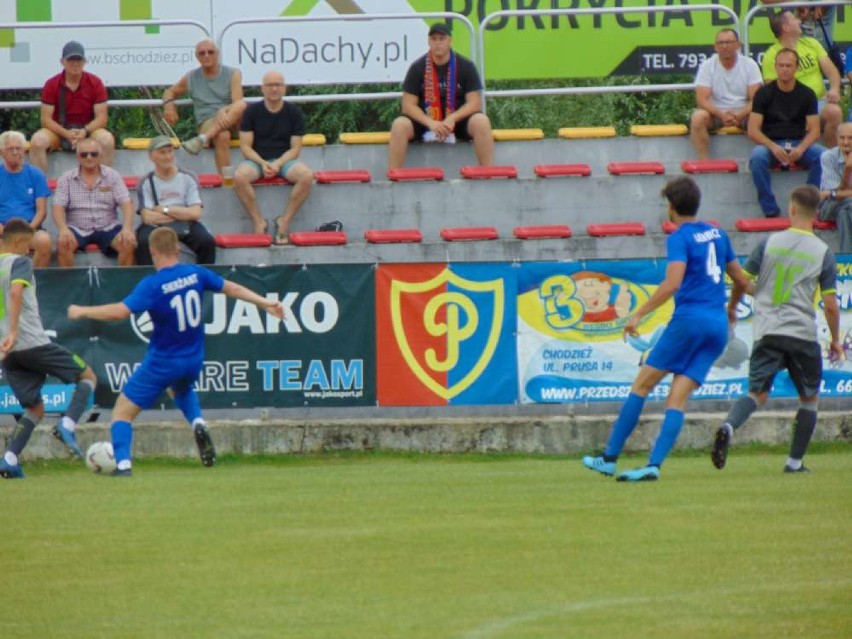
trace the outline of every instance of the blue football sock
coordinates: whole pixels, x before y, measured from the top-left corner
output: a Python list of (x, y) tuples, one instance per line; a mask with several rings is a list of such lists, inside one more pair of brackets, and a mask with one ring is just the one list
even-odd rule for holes
[(631, 392), (625, 401), (613, 426), (604, 454), (604, 458), (608, 461), (615, 461), (620, 453), (626, 441), (636, 426), (642, 411), (645, 401), (645, 397), (639, 395)]
[(682, 428), (684, 421), (684, 412), (676, 409), (667, 409), (665, 413), (661, 429), (651, 453), (649, 461), (649, 465), (660, 467), (674, 445)]
[(201, 418), (202, 412), (198, 395), (191, 387), (187, 392), (181, 395), (175, 395), (174, 398), (175, 403), (179, 408), (191, 426), (195, 420)]
[(127, 461), (131, 460), (131, 448), (133, 435), (132, 424), (126, 421), (114, 421), (111, 426), (112, 443), (116, 462)]

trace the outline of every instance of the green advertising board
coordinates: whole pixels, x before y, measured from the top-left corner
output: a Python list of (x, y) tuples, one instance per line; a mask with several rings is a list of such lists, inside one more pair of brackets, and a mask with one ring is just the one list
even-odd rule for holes
[[(655, 12), (555, 15), (525, 15), (496, 17), (488, 22), (483, 39), (485, 75), (488, 80), (513, 79), (602, 77), (614, 75), (694, 74), (700, 62), (713, 53), (712, 46), (717, 30), (735, 24), (728, 14), (718, 10), (694, 9), (700, 6), (722, 6), (732, 9), (739, 18), (741, 31), (746, 30), (745, 19), (749, 10), (761, 4), (756, 0), (408, 0), (416, 12), (447, 11), (464, 15), (478, 28), (483, 19), (498, 11), (526, 11), (674, 7), (679, 10), (666, 13)], [(747, 28), (752, 54), (757, 56), (773, 41), (765, 12), (758, 12)], [(835, 37), (844, 49), (852, 42), (852, 26), (847, 18), (851, 13), (842, 6), (837, 8)], [(470, 52), (470, 42), (465, 28), (455, 28), (454, 45), (462, 52)]]
[[(206, 338), (205, 366), (197, 385), (203, 408), (220, 408), (375, 405), (375, 322), (373, 270), (370, 265), (312, 266), (275, 266), (269, 267), (214, 267), (218, 273), (263, 295), (275, 297), (284, 303), (286, 316), (282, 322), (247, 303), (218, 294), (205, 296), (202, 309)], [(84, 358), (93, 367), (99, 379), (95, 400), (98, 406), (111, 407), (120, 388), (144, 356), (152, 326), (145, 315), (121, 322), (68, 321), (65, 314), (68, 304), (105, 304), (122, 300), (150, 269), (105, 268), (89, 270), (44, 269), (38, 272), (38, 294), (45, 328), (55, 330), (58, 341)], [(166, 409), (175, 407), (165, 395), (161, 403)]]

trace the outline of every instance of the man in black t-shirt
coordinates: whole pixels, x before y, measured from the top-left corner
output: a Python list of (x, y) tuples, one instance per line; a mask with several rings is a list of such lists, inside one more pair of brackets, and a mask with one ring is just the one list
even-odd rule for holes
[(409, 142), (415, 141), (454, 143), (457, 139), (472, 140), (479, 165), (485, 166), (493, 164), (494, 144), (490, 121), (481, 110), (481, 94), (483, 86), (475, 65), (469, 60), (453, 51), (450, 30), (445, 23), (431, 25), (428, 36), (429, 51), (410, 66), (403, 83), (402, 114), (392, 123), (388, 153), (388, 169), (395, 169), (403, 166)]
[(794, 163), (809, 169), (807, 183), (819, 187), (821, 175), (821, 154), (825, 149), (815, 142), (820, 138), (820, 122), (816, 95), (813, 90), (794, 79), (800, 57), (795, 50), (785, 48), (778, 52), (775, 62), (777, 79), (762, 86), (755, 94), (748, 126), (748, 134), (751, 140), (757, 144), (750, 155), (749, 166), (758, 195), (759, 204), (766, 217), (778, 217), (781, 211), (771, 187), (770, 168), (779, 164), (784, 170)]
[(245, 159), (237, 168), (234, 177), (234, 185), (237, 196), (252, 219), (255, 233), (267, 233), (266, 224), (259, 208), (252, 183), (261, 178), (283, 177), (293, 185), (287, 205), (282, 214), (276, 218), (274, 241), (276, 245), (289, 244), (288, 234), (291, 221), (310, 193), (314, 176), (310, 168), (298, 160), (302, 147), (302, 138), (305, 133), (304, 117), (298, 106), (284, 101), (286, 87), (282, 73), (270, 71), (263, 76), (261, 90), (264, 100), (247, 106), (240, 124), (240, 149)]

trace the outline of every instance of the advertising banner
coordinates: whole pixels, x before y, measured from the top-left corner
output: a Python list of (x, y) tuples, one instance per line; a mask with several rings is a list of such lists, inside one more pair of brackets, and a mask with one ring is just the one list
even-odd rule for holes
[[(283, 322), (249, 304), (220, 294), (205, 294), (202, 309), (206, 338), (206, 363), (196, 387), (204, 407), (216, 408), (304, 406), (350, 406), (375, 404), (375, 334), (373, 268), (368, 265), (215, 268), (221, 275), (284, 303), (286, 316)], [(97, 276), (89, 288), (86, 271), (73, 271), (84, 285), (78, 296), (54, 287), (53, 275), (61, 272), (59, 268), (39, 271), (40, 303), (46, 326), (55, 326), (59, 342), (81, 355), (94, 369), (100, 380), (95, 403), (110, 407), (117, 393), (144, 356), (152, 328), (148, 315), (132, 316), (129, 321), (108, 323), (88, 321), (69, 322), (64, 316), (68, 303), (106, 304), (122, 300), (149, 269), (106, 268), (89, 271)], [(163, 406), (172, 407), (171, 400), (163, 396)]]
[[(665, 260), (627, 260), (587, 262), (582, 265), (558, 263), (524, 264), (518, 271), (518, 359), (521, 402), (580, 403), (624, 400), (628, 394), (635, 375), (670, 320), (674, 307), (671, 300), (646, 317), (639, 327), (640, 337), (623, 337), (623, 328), (631, 314), (652, 295), (665, 276)], [(740, 308), (740, 319), (725, 351), (715, 363), (705, 383), (692, 396), (696, 399), (732, 399), (746, 394), (748, 387), (748, 360), (752, 345), (751, 300), (746, 298)], [(852, 396), (852, 360), (835, 364), (824, 359), (824, 396)], [(838, 288), (841, 307), (841, 335), (845, 336), (848, 354), (852, 354), (852, 321), (850, 267), (848, 261), (840, 260)], [(772, 397), (797, 397), (786, 371), (776, 377)], [(817, 315), (821, 342), (825, 352), (829, 340), (823, 314), (818, 308)], [(651, 399), (663, 399), (667, 395), (669, 377), (652, 392)]]
[(397, 264), (379, 266), (376, 275), (376, 321), (378, 376), (378, 404), (383, 405), (513, 404), (517, 396), (517, 385), (514, 340), (515, 311), (514, 294), (514, 267), (503, 264)]
[[(759, 0), (528, 0), (181, 0), (101, 0), (92, 3), (75, 0), (6, 0), (0, 4), (0, 23), (25, 23), (38, 28), (0, 28), (0, 88), (40, 88), (48, 77), (60, 71), (59, 58), (63, 43), (76, 38), (87, 48), (88, 70), (100, 76), (109, 86), (170, 85), (195, 66), (194, 44), (207, 34), (222, 43), (222, 62), (241, 68), (246, 86), (259, 86), (263, 73), (273, 68), (284, 72), (289, 84), (400, 83), (412, 61), (426, 52), (428, 23), (436, 21), (417, 14), (443, 12), (461, 14), (478, 30), (481, 21), (499, 10), (522, 10), (679, 7), (678, 11), (560, 15), (504, 16), (489, 21), (484, 36), (485, 79), (575, 78), (695, 72), (701, 61), (711, 54), (716, 31), (733, 23), (728, 14), (713, 10), (689, 10), (699, 5), (717, 5), (732, 9), (742, 22)], [(747, 29), (756, 56), (773, 40), (764, 13), (760, 13)], [(838, 6), (834, 37), (844, 48), (852, 42), (852, 29), (846, 8)], [(468, 57), (476, 47), (463, 24), (455, 20), (453, 48)], [(192, 20), (201, 26), (126, 26), (130, 20)], [(392, 14), (406, 19), (362, 19), (372, 14)], [(109, 27), (84, 22), (113, 22)]]

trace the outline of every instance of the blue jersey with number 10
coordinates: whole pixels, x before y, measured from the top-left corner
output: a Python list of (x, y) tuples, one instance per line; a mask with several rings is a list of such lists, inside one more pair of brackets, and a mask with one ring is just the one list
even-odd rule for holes
[(705, 222), (696, 221), (684, 223), (667, 240), (667, 262), (686, 262), (686, 269), (682, 283), (674, 296), (675, 308), (673, 318), (682, 317), (698, 317), (713, 318), (726, 317), (725, 306), (726, 302), (725, 275), (728, 264), (736, 259), (729, 237), (724, 231)]
[(206, 268), (192, 264), (178, 264), (160, 270), (153, 274), (145, 277), (122, 302), (136, 315), (148, 310), (154, 327), (149, 347), (149, 354), (172, 357), (189, 357), (202, 355), (204, 351), (204, 325), (202, 319), (202, 300), (205, 289), (220, 293), (226, 283), (222, 277)]

